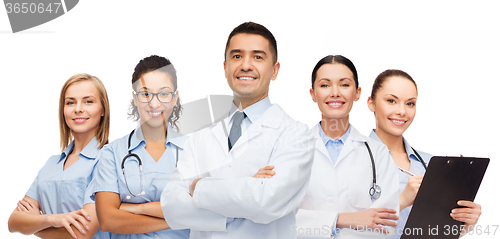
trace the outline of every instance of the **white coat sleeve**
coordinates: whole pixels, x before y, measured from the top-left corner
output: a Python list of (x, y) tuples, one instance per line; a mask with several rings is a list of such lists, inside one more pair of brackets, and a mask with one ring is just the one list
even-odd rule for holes
[[(303, 239), (308, 238), (331, 238), (332, 233), (332, 228), (336, 223), (338, 212), (333, 211), (319, 210), (313, 210), (299, 209), (299, 210), (296, 216), (296, 226), (295, 231), (301, 236), (297, 237)], [(311, 233), (310, 235), (306, 233), (308, 230), (314, 232), (320, 232), (318, 233)]]
[(218, 178), (204, 178), (198, 182), (193, 196), (198, 208), (209, 210), (228, 217), (248, 219), (256, 223), (267, 224), (297, 210), (306, 192), (311, 171), (314, 151), (314, 140), (312, 134), (306, 125), (296, 124), (284, 126), (279, 138), (274, 146), (269, 165), (274, 165), (275, 176), (270, 179), (259, 179), (251, 177), (246, 177), (226, 179)]
[(178, 166), (171, 175), (170, 180), (166, 185), (161, 196), (161, 207), (166, 221), (172, 229), (191, 229), (199, 231), (226, 231), (226, 227), (227, 217), (205, 209), (195, 207), (193, 203), (193, 199), (189, 194), (189, 186), (192, 182), (194, 178), (186, 179), (187, 176), (192, 177), (197, 174), (196, 171), (196, 162), (194, 156), (193, 149), (194, 144), (191, 139), (187, 139), (181, 160), (178, 161)]

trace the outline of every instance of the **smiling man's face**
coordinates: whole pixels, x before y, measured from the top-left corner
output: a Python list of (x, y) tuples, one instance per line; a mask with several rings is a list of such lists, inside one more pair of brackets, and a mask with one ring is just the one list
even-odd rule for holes
[(230, 41), (226, 55), (226, 60), (224, 64), (225, 75), (229, 85), (232, 90), (234, 95), (241, 103), (244, 108), (265, 98), (268, 94), (270, 81), (276, 79), (279, 69), (279, 62), (274, 63), (273, 56), (270, 49), (269, 41), (260, 35), (254, 34), (241, 33), (233, 36)]

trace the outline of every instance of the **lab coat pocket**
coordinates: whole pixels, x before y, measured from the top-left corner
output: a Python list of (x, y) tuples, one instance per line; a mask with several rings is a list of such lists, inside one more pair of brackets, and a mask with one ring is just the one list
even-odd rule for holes
[(355, 208), (359, 210), (365, 210), (370, 208), (372, 203), (370, 194), (369, 196), (370, 182), (366, 180), (369, 178), (365, 176), (360, 176), (358, 172), (350, 175), (348, 182), (349, 183), (348, 192), (348, 200), (351, 205)]

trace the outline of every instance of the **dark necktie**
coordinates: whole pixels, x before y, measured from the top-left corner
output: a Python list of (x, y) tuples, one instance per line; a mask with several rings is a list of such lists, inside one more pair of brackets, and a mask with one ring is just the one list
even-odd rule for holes
[(233, 122), (228, 139), (229, 152), (231, 150), (232, 146), (234, 146), (237, 141), (241, 135), (241, 124), (243, 120), (246, 116), (243, 112), (239, 112), (239, 111), (235, 113), (233, 117)]

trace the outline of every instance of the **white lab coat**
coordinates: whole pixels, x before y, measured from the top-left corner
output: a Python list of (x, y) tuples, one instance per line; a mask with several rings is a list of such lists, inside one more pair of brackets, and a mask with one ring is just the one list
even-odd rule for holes
[[(174, 229), (191, 228), (191, 238), (219, 238), (258, 239), (297, 238), (289, 229), (295, 224), (295, 216), (306, 192), (314, 153), (314, 138), (307, 126), (292, 119), (277, 105), (272, 105), (259, 119), (248, 126), (229, 153), (228, 150), (227, 128), (229, 118), (196, 133), (186, 142), (183, 155), (162, 194), (161, 204), (166, 221)], [(252, 177), (260, 168), (274, 164), (276, 175), (270, 179), (257, 179)], [(197, 184), (193, 197), (189, 195), (189, 186), (193, 179), (204, 177)]]
[[(319, 135), (319, 124), (311, 129), (316, 139), (316, 148), (309, 187), (302, 203), (301, 208), (297, 214), (297, 224), (295, 230), (299, 238), (330, 238), (333, 224), (338, 213), (362, 211), (371, 208), (392, 208), (399, 212), (399, 191), (397, 169), (386, 146), (360, 134), (353, 126), (334, 166), (323, 141)], [(392, 238), (392, 235), (385, 235), (380, 233), (342, 228), (334, 238)], [(379, 199), (373, 201), (368, 193), (373, 181), (372, 165), (369, 154), (364, 142), (368, 142), (373, 155), (376, 167), (376, 180), (382, 191)], [(385, 227), (393, 234), (395, 227)]]

